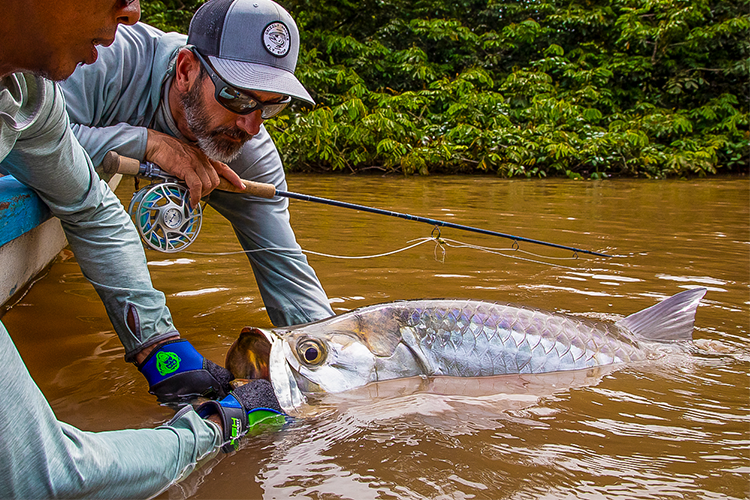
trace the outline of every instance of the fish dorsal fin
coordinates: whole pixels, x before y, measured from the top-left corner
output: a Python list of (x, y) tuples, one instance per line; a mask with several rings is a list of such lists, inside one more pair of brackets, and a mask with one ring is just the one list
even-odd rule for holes
[(687, 290), (670, 297), (655, 305), (630, 315), (616, 323), (642, 338), (655, 341), (684, 341), (691, 340), (696, 311), (700, 301), (707, 291), (706, 287), (700, 287)]

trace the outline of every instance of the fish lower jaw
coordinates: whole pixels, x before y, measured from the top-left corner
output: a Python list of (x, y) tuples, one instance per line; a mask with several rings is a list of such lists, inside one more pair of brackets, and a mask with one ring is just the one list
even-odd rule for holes
[(293, 366), (289, 365), (290, 371), (296, 382), (297, 386), (302, 393), (311, 393), (326, 392), (320, 385), (314, 382), (302, 374), (296, 369)]

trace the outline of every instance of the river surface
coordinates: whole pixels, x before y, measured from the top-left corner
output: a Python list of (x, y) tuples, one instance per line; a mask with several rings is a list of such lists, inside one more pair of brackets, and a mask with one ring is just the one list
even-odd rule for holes
[[(405, 251), (366, 260), (308, 255), (337, 312), (399, 299), (452, 297), (507, 301), (613, 322), (687, 288), (705, 285), (709, 290), (696, 315), (693, 352), (614, 370), (463, 380), (414, 380), (378, 385), (362, 392), (320, 399), (302, 411), (304, 416), (284, 430), (245, 440), (241, 451), (211, 459), (184, 481), (157, 498), (497, 499), (568, 498), (749, 498), (750, 488), (750, 183), (747, 178), (670, 181), (623, 180), (588, 182), (561, 180), (506, 180), (489, 177), (438, 177), (418, 178), (291, 175), (289, 190), (434, 218), (611, 254), (617, 258), (593, 257), (522, 242), (515, 252), (512, 241), (444, 228), (442, 247), (432, 240)], [(170, 418), (173, 410), (157, 405), (138, 370), (123, 361), (124, 352), (97, 297), (68, 251), (3, 319), (32, 374), (61, 420), (92, 431), (156, 426)], [(181, 254), (148, 253), (154, 284), (165, 292), (178, 329), (207, 357), (219, 363), (243, 326), (271, 327), (249, 266), (226, 220), (209, 209), (198, 242)], [(325, 254), (353, 257), (390, 253), (431, 237), (430, 225), (293, 200), (291, 220), (303, 249)], [(128, 202), (133, 181), (123, 182), (117, 193)]]

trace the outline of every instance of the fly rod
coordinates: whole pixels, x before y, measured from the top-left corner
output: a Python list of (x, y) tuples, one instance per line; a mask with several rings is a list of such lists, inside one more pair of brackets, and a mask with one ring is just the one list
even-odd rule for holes
[[(380, 209), (366, 206), (303, 194), (278, 190), (272, 184), (260, 183), (243, 179), (244, 189), (238, 188), (220, 176), (220, 185), (215, 189), (238, 193), (242, 193), (269, 199), (276, 196), (306, 201), (340, 207), (430, 224), (434, 226), (450, 228), (509, 239), (515, 242), (523, 242), (551, 247), (586, 254), (604, 257), (613, 257), (607, 254), (508, 234), (440, 220)], [(165, 180), (176, 179), (151, 162), (142, 163), (135, 159), (121, 156), (112, 150), (105, 155), (102, 165), (104, 172), (112, 175), (117, 173), (149, 178), (160, 178)]]

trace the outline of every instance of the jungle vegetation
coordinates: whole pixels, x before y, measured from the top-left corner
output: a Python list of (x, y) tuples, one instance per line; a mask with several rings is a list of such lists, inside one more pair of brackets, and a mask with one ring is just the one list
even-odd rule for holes
[[(408, 174), (449, 173), (494, 173), (501, 176), (596, 178), (627, 175), (655, 178), (748, 172), (750, 159), (750, 0), (279, 0), (295, 17), (303, 39), (297, 75), (316, 100), (314, 108), (299, 102), (282, 115), (266, 122), (289, 171), (384, 171)], [(191, 16), (203, 0), (142, 0), (143, 20), (162, 29), (186, 33)]]

